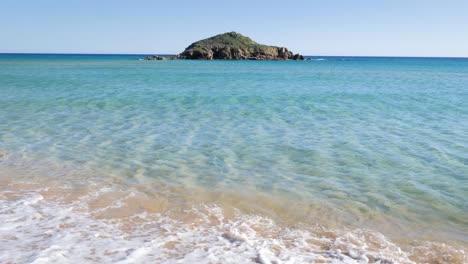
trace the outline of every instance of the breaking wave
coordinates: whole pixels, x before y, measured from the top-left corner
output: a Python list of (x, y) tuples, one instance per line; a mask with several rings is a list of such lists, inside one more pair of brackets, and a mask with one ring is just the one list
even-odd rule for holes
[(183, 206), (173, 206), (176, 197), (149, 192), (109, 180), (91, 181), (81, 185), (60, 179), (41, 179), (10, 177), (5, 175), (0, 178), (1, 191), (0, 196), (0, 263), (11, 263), (155, 263), (437, 263), (466, 263), (467, 259), (463, 247), (425, 241), (413, 241), (403, 246), (396, 244), (380, 233), (363, 229), (335, 229), (301, 224), (285, 225), (277, 223), (269, 217), (242, 212), (236, 208), (210, 204), (182, 202)]

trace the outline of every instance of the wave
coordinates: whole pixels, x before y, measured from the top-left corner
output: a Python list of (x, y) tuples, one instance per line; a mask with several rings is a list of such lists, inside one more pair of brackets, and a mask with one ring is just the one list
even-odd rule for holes
[(144, 263), (148, 262), (165, 263), (421, 263), (425, 262), (444, 263), (467, 263), (464, 247), (426, 241), (415, 241), (403, 246), (396, 244), (380, 233), (366, 229), (328, 228), (318, 225), (307, 225), (298, 223), (294, 225), (282, 225), (268, 217), (253, 213), (242, 212), (234, 207), (224, 207), (218, 204), (188, 203), (182, 207), (175, 207), (171, 196), (135, 188), (130, 188), (123, 183), (105, 179), (94, 181), (87, 180), (80, 184), (57, 178), (10, 177), (12, 173), (7, 170), (2, 170), (0, 198), (0, 239), (0, 263), (31, 263), (67, 262), (76, 263)]

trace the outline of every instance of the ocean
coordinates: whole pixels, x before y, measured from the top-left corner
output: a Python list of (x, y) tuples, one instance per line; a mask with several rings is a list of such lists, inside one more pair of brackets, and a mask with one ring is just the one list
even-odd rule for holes
[(310, 61), (190, 61), (186, 60), (140, 61), (146, 55), (78, 55), (0, 54), (0, 259), (1, 263), (397, 263), (468, 263), (468, 59), (456, 58), (316, 57)]

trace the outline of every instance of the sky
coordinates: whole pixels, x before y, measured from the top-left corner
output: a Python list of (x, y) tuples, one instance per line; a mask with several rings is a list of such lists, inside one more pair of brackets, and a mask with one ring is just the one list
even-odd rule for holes
[(250, 37), (259, 43), (286, 47), (294, 52), (306, 55), (327, 56), (411, 56), (434, 57), (468, 57), (468, 0), (305, 0), (271, 1), (241, 0), (232, 1), (190, 0), (185, 1), (177, 0), (167, 1), (145, 0), (0, 0), (0, 53), (101, 53), (124, 54), (174, 54), (182, 52), (192, 42), (221, 33), (235, 31)]

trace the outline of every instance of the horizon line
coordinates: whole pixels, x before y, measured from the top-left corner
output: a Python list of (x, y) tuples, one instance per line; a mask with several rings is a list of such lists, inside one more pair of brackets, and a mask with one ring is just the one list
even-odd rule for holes
[[(51, 52), (53, 53), (45, 52), (47, 53), (35, 52), (0, 52), (0, 55), (111, 55), (109, 56), (116, 55), (123, 55), (132, 56), (130, 55), (139, 56), (150, 56), (154, 55), (165, 56), (174, 56), (178, 54), (164, 53), (57, 53)], [(468, 59), (468, 56), (464, 57), (458, 56), (412, 56), (390, 55), (302, 55), (308, 57), (354, 57), (371, 58), (369, 57), (378, 58), (439, 58)]]

